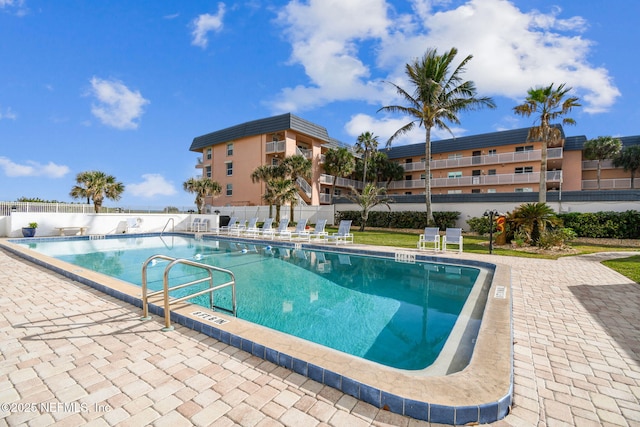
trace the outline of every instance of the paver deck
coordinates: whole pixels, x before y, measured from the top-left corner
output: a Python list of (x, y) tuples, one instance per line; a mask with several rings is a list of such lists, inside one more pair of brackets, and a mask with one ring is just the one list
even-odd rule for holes
[[(182, 425), (306, 426), (429, 425), (422, 422), (381, 410), (338, 391), (181, 326), (169, 334), (159, 331), (159, 322), (139, 322), (137, 308), (0, 250), (0, 424), (37, 426)], [(512, 268), (514, 331), (514, 401), (511, 413), (495, 426), (640, 425), (640, 286), (598, 263), (609, 254), (546, 260), (462, 254), (461, 258), (499, 262)]]

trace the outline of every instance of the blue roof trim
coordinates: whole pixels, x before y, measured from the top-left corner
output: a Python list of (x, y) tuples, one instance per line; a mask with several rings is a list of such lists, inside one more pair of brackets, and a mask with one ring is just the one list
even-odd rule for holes
[(283, 131), (290, 129), (326, 142), (331, 142), (327, 130), (323, 127), (301, 118), (290, 113), (280, 115), (256, 120), (233, 126), (213, 132), (194, 138), (189, 151), (201, 151), (203, 148), (235, 140), (240, 138)]

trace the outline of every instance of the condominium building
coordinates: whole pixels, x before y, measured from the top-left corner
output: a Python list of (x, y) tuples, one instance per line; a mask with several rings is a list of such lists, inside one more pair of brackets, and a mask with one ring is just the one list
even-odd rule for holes
[[(289, 113), (236, 125), (194, 138), (190, 150), (201, 154), (196, 167), (202, 169), (202, 174), (221, 184), (223, 193), (217, 198), (207, 200), (208, 205), (263, 205), (264, 182), (252, 182), (251, 175), (260, 165), (274, 165), (291, 155), (301, 155), (312, 161), (312, 175), (310, 179), (299, 178), (297, 182), (301, 203), (317, 205), (330, 203), (330, 192), (334, 177), (324, 173), (323, 164), (324, 154), (328, 149), (346, 145), (330, 137), (325, 128)], [(527, 140), (528, 128), (524, 128), (442, 140), (433, 141), (430, 160), (432, 194), (438, 194), (537, 192), (539, 188), (542, 142)], [(583, 136), (567, 136), (563, 135), (563, 141), (547, 149), (547, 191), (578, 191), (598, 189), (596, 173), (597, 161), (584, 160), (583, 147), (587, 139)], [(425, 179), (425, 143), (380, 148), (391, 160), (399, 163), (405, 170), (404, 179), (391, 182), (388, 187), (388, 195), (424, 195)], [(601, 163), (600, 189), (631, 189), (631, 174), (613, 166), (609, 159)], [(350, 187), (362, 188), (362, 184), (351, 177), (339, 177), (336, 182), (336, 193), (348, 192)], [(640, 144), (640, 136), (620, 138), (624, 145)]]

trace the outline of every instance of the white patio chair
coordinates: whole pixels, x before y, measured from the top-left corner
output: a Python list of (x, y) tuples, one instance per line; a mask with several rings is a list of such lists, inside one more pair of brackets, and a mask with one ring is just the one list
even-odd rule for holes
[(228, 224), (224, 226), (219, 227), (219, 232), (229, 234), (231, 230), (232, 230), (238, 227), (238, 218), (236, 217), (231, 217)]
[(462, 232), (461, 228), (447, 228), (442, 240), (442, 248), (443, 252), (447, 252), (447, 245), (458, 245), (458, 252), (462, 254), (463, 248), (463, 239)]
[(331, 235), (326, 238), (330, 242), (335, 242), (336, 245), (341, 244), (353, 243), (353, 235), (350, 231), (352, 220), (342, 220), (339, 225), (338, 232)]
[(439, 228), (435, 227), (426, 227), (423, 234), (420, 234), (418, 243), (417, 244), (417, 248), (422, 250), (426, 250), (431, 249), (437, 252), (440, 250), (440, 239)]
[(294, 236), (299, 238), (300, 233), (304, 233), (306, 229), (307, 219), (301, 219), (296, 223), (296, 227), (293, 231), (286, 229), (281, 231), (277, 236), (278, 238), (292, 240)]
[(288, 227), (289, 223), (289, 219), (287, 218), (283, 218), (285, 219), (281, 219), (276, 230), (272, 230), (272, 232), (268, 234), (271, 239), (278, 238), (284, 238), (281, 236), (287, 235), (289, 232)]

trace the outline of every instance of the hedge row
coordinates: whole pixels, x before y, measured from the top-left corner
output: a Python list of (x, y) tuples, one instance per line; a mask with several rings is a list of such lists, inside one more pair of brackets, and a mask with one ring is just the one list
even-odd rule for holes
[[(410, 211), (396, 212), (372, 211), (369, 215), (366, 225), (368, 227), (408, 229), (422, 229), (428, 226), (433, 226), (434, 224), (427, 224), (425, 212)], [(462, 213), (458, 212), (450, 212), (445, 211), (441, 212), (433, 212), (435, 226), (439, 226), (440, 230), (444, 230), (448, 227), (455, 227), (456, 222)], [(361, 222), (361, 211), (341, 211), (336, 213), (336, 222), (343, 220), (352, 220), (354, 226), (360, 226)]]
[(631, 210), (623, 212), (611, 212), (611, 211), (592, 213), (566, 213), (556, 215), (564, 221), (564, 227), (573, 229), (578, 237), (605, 238), (634, 239), (640, 239), (640, 211)]

